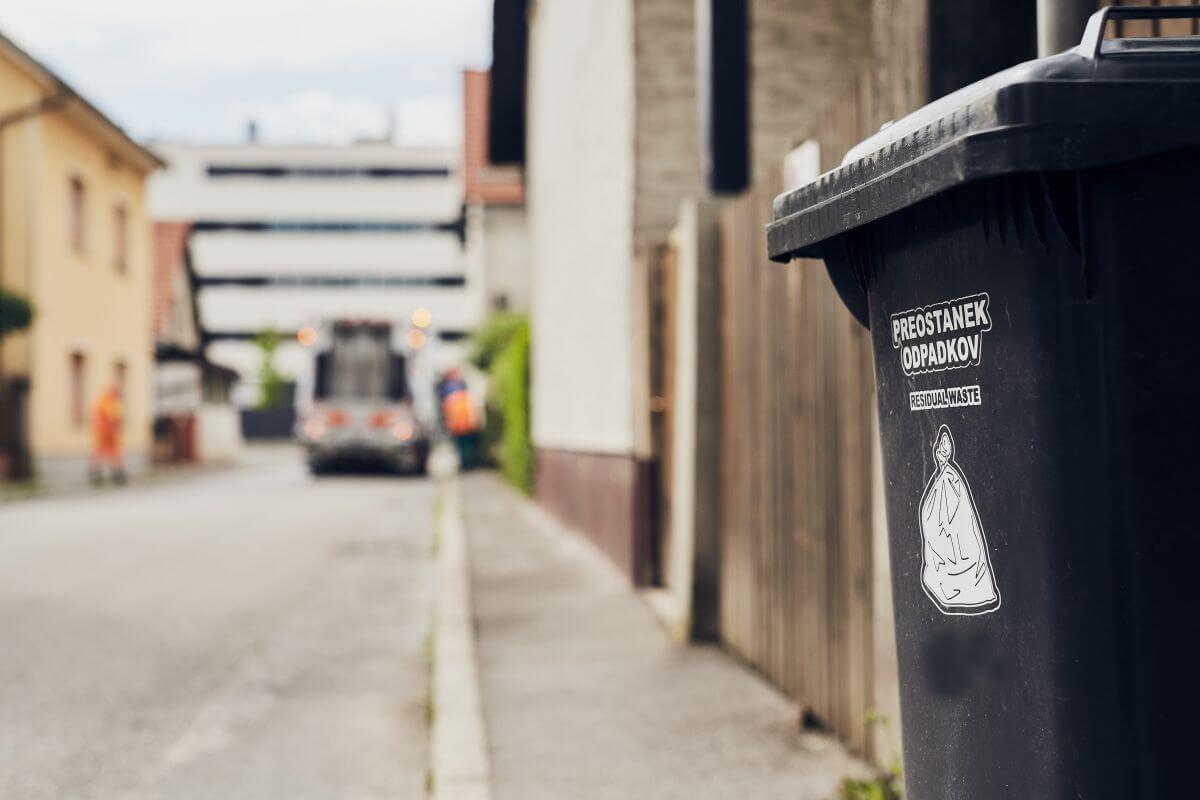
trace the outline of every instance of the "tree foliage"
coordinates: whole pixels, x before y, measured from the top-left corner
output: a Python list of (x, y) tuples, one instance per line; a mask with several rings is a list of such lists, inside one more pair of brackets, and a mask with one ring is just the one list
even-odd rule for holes
[(0, 288), (0, 338), (12, 333), (27, 329), (31, 325), (34, 315), (34, 310), (31, 302), (22, 296)]
[(258, 408), (263, 410), (282, 407), (285, 403), (287, 378), (276, 366), (275, 359), (277, 351), (282, 341), (281, 335), (273, 328), (265, 328), (256, 335), (255, 342), (261, 353), (261, 364), (259, 370), (259, 395)]

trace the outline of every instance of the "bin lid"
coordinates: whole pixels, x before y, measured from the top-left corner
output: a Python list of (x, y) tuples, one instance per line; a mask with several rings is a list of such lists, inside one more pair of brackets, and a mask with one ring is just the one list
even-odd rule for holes
[(1080, 46), (1060, 54), (1023, 63), (958, 90), (887, 126), (849, 151), (841, 166), (774, 200), (773, 220), (767, 227), (769, 257), (783, 263), (794, 257), (821, 257), (821, 243), (959, 185), (976, 180), (1019, 172), (1081, 169), (1129, 160), (1200, 143), (1200, 37), (1103, 39), (1109, 19), (1200, 18), (1200, 6), (1107, 7), (1091, 17)]

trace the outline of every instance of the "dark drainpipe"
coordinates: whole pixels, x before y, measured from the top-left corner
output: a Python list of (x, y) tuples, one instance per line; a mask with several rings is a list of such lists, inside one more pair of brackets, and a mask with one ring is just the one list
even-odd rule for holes
[(697, 86), (702, 168), (707, 187), (714, 194), (736, 194), (746, 189), (750, 183), (749, 78), (749, 0), (696, 0), (696, 50)]

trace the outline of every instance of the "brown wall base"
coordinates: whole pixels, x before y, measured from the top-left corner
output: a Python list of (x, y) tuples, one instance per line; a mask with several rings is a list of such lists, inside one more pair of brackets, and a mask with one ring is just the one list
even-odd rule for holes
[(632, 456), (601, 454), (540, 448), (536, 452), (535, 496), (538, 502), (565, 524), (581, 532), (602, 550), (634, 584), (650, 583), (653, 576), (651, 536), (650, 489), (651, 465)]

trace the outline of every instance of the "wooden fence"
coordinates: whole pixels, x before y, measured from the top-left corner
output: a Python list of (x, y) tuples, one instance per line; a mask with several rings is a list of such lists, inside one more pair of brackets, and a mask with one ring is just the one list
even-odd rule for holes
[[(725, 207), (720, 224), (723, 350), (721, 549), (721, 633), (727, 645), (797, 699), (807, 719), (837, 731), (856, 751), (881, 756), (868, 716), (875, 707), (895, 708), (894, 686), (877, 686), (877, 655), (876, 606), (876, 586), (886, 587), (886, 548), (875, 543), (873, 448), (874, 375), (869, 336), (846, 312), (820, 262), (771, 263), (766, 257), (764, 228), (782, 184), (765, 183)], [(862, 136), (871, 95), (856, 88), (829, 112), (817, 136), (823, 169), (834, 167), (844, 151)]]
[(820, 263), (771, 264), (765, 257), (763, 230), (776, 187), (762, 187), (727, 207), (722, 219), (723, 433), (723, 493), (721, 505), (721, 632), (726, 644), (799, 700), (807, 715), (841, 733), (858, 751), (868, 750), (867, 714), (872, 700), (872, 533), (871, 414), (873, 375), (867, 335), (845, 311)]

